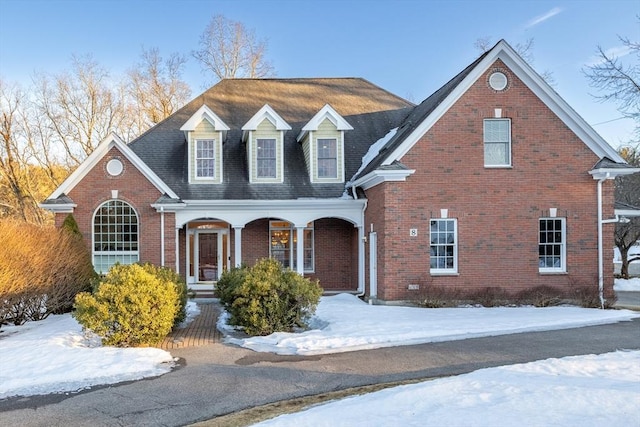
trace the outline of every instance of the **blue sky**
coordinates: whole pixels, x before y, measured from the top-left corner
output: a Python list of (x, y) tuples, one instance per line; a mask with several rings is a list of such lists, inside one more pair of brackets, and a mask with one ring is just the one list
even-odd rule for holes
[[(503, 38), (513, 45), (534, 38), (534, 69), (552, 71), (555, 82), (554, 89), (614, 147), (630, 138), (633, 122), (621, 120), (614, 104), (600, 104), (589, 95), (594, 92), (580, 69), (593, 58), (597, 45), (610, 50), (620, 46), (617, 35), (627, 36), (636, 41), (640, 40), (640, 0), (529, 1), (525, 0), (493, 1), (377, 0), (274, 0), (252, 1), (156, 0), (103, 1), (93, 0), (0, 0), (0, 77), (27, 85), (35, 70), (55, 73), (70, 68), (71, 54), (90, 54), (116, 78), (137, 62), (142, 48), (157, 47), (164, 56), (176, 51), (187, 54), (198, 48), (199, 37), (213, 14), (220, 14), (243, 23), (268, 42), (267, 56), (273, 64), (278, 77), (362, 77), (396, 94), (416, 102), (425, 98), (480, 55), (473, 43), (480, 37), (491, 37), (494, 42)], [(200, 72), (200, 65), (190, 56), (184, 76), (191, 86), (194, 96), (204, 90), (208, 78)]]

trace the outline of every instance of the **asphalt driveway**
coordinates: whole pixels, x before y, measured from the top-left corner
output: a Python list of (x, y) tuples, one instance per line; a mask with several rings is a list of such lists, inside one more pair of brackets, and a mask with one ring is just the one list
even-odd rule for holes
[(0, 425), (41, 426), (180, 426), (273, 402), (365, 385), (413, 379), (424, 379), (465, 373), (481, 368), (533, 361), (547, 358), (608, 352), (623, 349), (640, 349), (640, 318), (630, 322), (555, 331), (526, 333), (464, 340), (308, 357), (275, 355), (255, 352), (218, 343), (171, 350), (173, 355), (181, 358), (180, 368), (156, 378), (92, 389), (80, 393), (14, 398), (0, 401)]

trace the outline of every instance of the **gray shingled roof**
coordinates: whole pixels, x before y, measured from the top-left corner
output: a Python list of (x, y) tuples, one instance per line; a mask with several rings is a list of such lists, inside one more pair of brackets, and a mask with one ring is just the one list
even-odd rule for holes
[(637, 167), (626, 163), (618, 163), (606, 157), (602, 157), (594, 166), (593, 169), (637, 169)]
[(63, 205), (74, 204), (74, 201), (68, 196), (64, 194), (63, 194), (58, 197), (54, 199), (47, 199), (40, 203), (43, 205), (52, 205), (50, 206), (59, 205)]
[(380, 150), (378, 154), (353, 180), (364, 176), (380, 167), (389, 154), (391, 153), (405, 141), (417, 126), (425, 120), (440, 104), (464, 79), (488, 53), (487, 51), (462, 71), (413, 109), (412, 113), (404, 121), (394, 136)]
[[(389, 130), (399, 126), (415, 106), (411, 103), (376, 86), (365, 80), (357, 78), (319, 78), (315, 79), (229, 79), (223, 80), (196, 98), (174, 114), (132, 142), (129, 146), (182, 200), (199, 199), (280, 199), (340, 197), (344, 191), (344, 184), (312, 184), (309, 179), (302, 148), (296, 139), (302, 128), (325, 104), (329, 104), (353, 126), (353, 130), (345, 131), (345, 176), (347, 180), (356, 173), (369, 146), (386, 134)], [(249, 184), (245, 145), (242, 141), (241, 127), (265, 104), (269, 104), (293, 129), (286, 132), (284, 145), (285, 167), (283, 184)], [(224, 176), (222, 184), (208, 184), (188, 185), (186, 135), (179, 129), (202, 105), (206, 105), (231, 128), (223, 145)]]

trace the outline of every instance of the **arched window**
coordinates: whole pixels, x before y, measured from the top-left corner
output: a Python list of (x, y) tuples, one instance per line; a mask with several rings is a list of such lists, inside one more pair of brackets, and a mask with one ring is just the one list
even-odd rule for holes
[(117, 262), (123, 264), (131, 264), (139, 261), (138, 242), (138, 217), (135, 211), (128, 203), (118, 200), (110, 200), (101, 205), (95, 212), (93, 220), (93, 262), (95, 270), (101, 274), (107, 273), (110, 267)]

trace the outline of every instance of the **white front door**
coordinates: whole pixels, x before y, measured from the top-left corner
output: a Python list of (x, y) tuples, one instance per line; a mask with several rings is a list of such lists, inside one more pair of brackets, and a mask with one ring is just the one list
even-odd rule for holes
[(218, 280), (222, 262), (220, 249), (221, 245), (221, 236), (218, 232), (201, 231), (196, 232), (195, 257), (195, 272), (197, 276), (196, 282), (213, 282)]
[(229, 248), (228, 230), (224, 229), (191, 229), (188, 234), (187, 254), (188, 264), (188, 283), (189, 287), (195, 290), (200, 289), (211, 289), (212, 285), (220, 278), (221, 274), (229, 268), (230, 261), (228, 256)]

